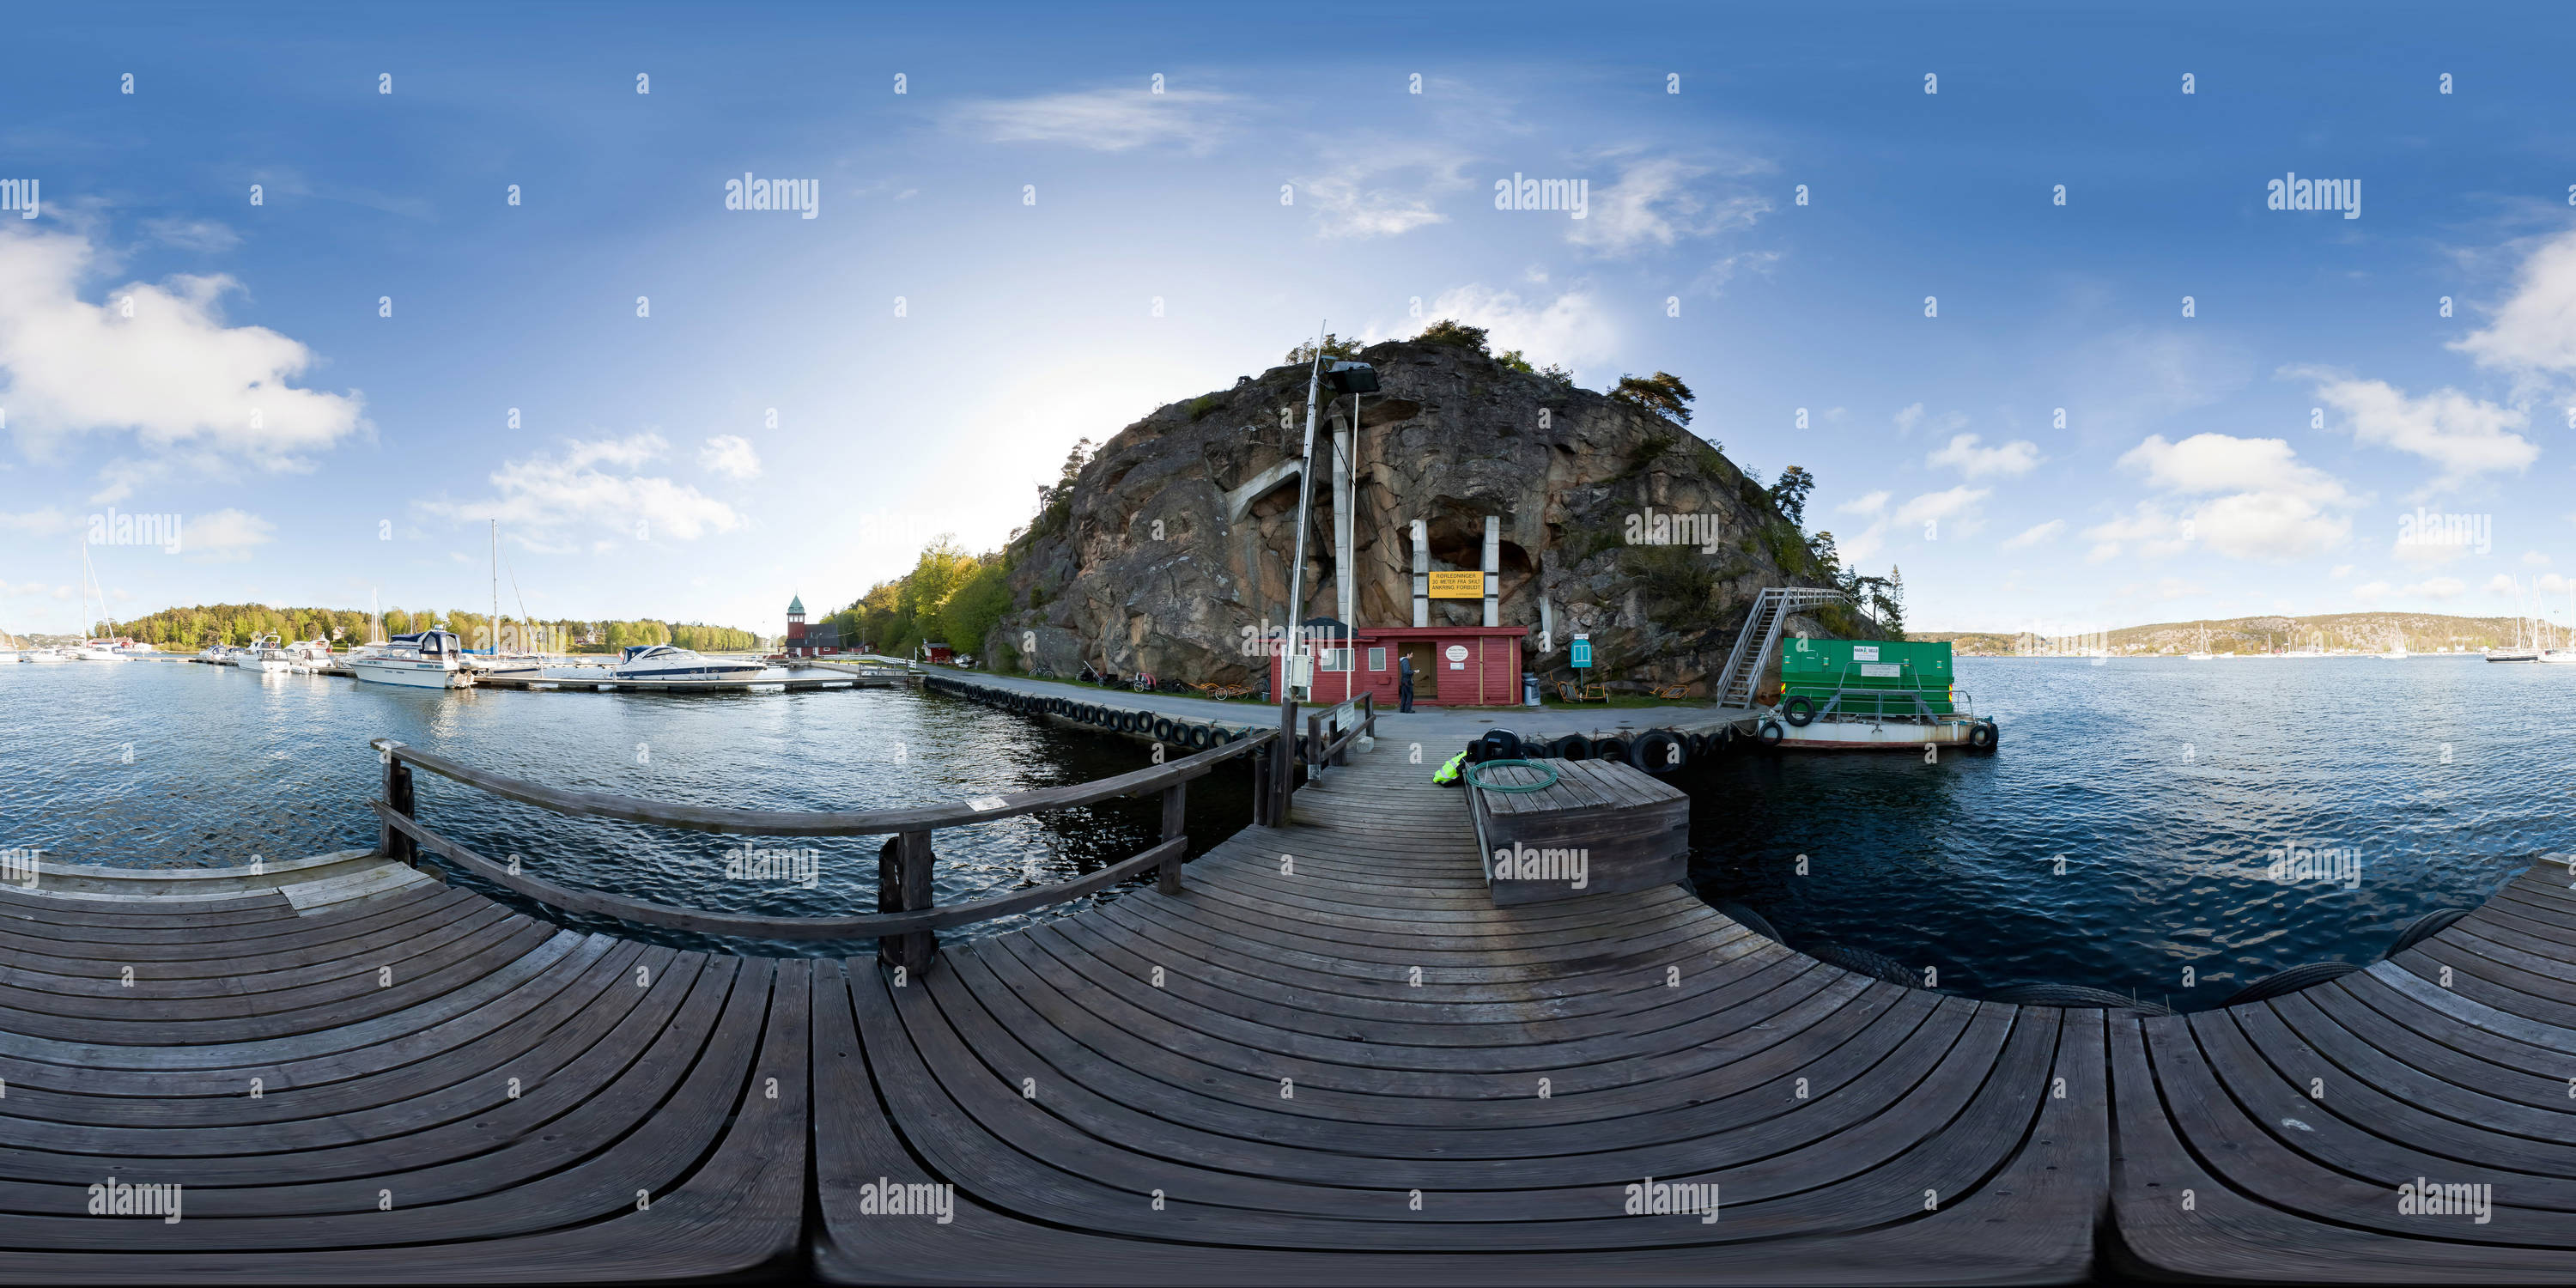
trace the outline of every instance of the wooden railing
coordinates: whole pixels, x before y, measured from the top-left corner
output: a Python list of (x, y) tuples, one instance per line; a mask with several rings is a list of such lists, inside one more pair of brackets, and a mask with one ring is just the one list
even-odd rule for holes
[[(1360, 697), (1309, 715), (1307, 738), (1300, 753), (1309, 764), (1322, 767), (1348, 764), (1348, 747), (1361, 736), (1375, 737), (1374, 693), (1364, 693)], [(1345, 713), (1355, 712), (1357, 717), (1346, 729), (1341, 723)]]
[[(1079, 897), (1155, 868), (1162, 893), (1182, 893), (1186, 784), (1237, 756), (1256, 754), (1267, 773), (1275, 736), (1266, 730), (1172, 762), (1100, 780), (1034, 790), (979, 802), (870, 811), (778, 811), (721, 809), (562, 789), (477, 769), (390, 739), (371, 739), (384, 767), (383, 798), (369, 802), (381, 820), (380, 851), (416, 867), (425, 848), (494, 885), (563, 909), (694, 933), (801, 941), (877, 937), (882, 960), (920, 973), (936, 951), (935, 930), (1023, 913)], [(832, 917), (791, 917), (707, 912), (558, 884), (525, 873), (518, 862), (499, 863), (422, 827), (417, 821), (413, 766), (507, 799), (574, 816), (611, 819), (702, 832), (763, 836), (890, 836), (879, 855), (878, 909), (875, 913)], [(933, 906), (934, 830), (1150, 793), (1161, 797), (1161, 842), (1141, 853), (1072, 880), (944, 907)], [(1282, 809), (1256, 809), (1256, 823), (1286, 816)], [(1258, 797), (1272, 782), (1256, 776)]]

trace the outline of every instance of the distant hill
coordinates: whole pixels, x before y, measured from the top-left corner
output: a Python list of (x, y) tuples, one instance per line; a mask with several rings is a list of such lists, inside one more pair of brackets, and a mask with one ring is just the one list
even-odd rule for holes
[[(2260, 616), (2151, 624), (2116, 629), (2090, 640), (2114, 655), (2184, 655), (2199, 649), (2205, 627), (2209, 652), (2224, 654), (2312, 649), (2320, 646), (2327, 652), (2381, 653), (2400, 642), (2410, 652), (2475, 651), (2514, 644), (2518, 620), (2512, 617), (2463, 617), (2407, 612), (2365, 612), (2304, 617)], [(1909, 632), (1910, 640), (1952, 642), (1958, 655), (2002, 656), (2080, 652), (2089, 641), (1991, 632)]]

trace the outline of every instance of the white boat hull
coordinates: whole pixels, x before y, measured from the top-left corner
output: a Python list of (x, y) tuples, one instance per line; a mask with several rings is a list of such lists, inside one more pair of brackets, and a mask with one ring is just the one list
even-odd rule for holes
[(401, 658), (350, 658), (347, 664), (357, 680), (394, 686), (441, 689), (470, 687), (472, 677), (461, 668), (440, 662)]
[(1791, 725), (1786, 719), (1768, 715), (1762, 723), (1777, 723), (1783, 734), (1777, 746), (1785, 750), (1871, 750), (1919, 753), (1926, 743), (1942, 747), (1972, 748), (1972, 730), (1979, 726), (1966, 718), (1939, 720), (1929, 724), (1907, 721), (1815, 720), (1803, 727)]

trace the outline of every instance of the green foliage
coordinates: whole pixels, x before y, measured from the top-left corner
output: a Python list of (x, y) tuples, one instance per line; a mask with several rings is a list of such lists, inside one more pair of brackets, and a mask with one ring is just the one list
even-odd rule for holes
[(1668, 373), (1659, 371), (1654, 376), (1645, 378), (1623, 375), (1610, 394), (1613, 399), (1645, 408), (1684, 426), (1692, 419), (1688, 404), (1696, 397), (1684, 382)]
[(1188, 403), (1189, 419), (1194, 423), (1202, 419), (1225, 401), (1223, 395), (1216, 393), (1208, 393), (1193, 399)]
[(1535, 374), (1569, 388), (1573, 387), (1575, 383), (1573, 373), (1568, 369), (1555, 363), (1551, 363), (1539, 369)]
[(1006, 562), (997, 557), (988, 557), (953, 595), (939, 613), (939, 621), (951, 646), (972, 653), (984, 652), (984, 642), (1010, 608), (1012, 595)]
[(1519, 349), (1505, 351), (1496, 358), (1497, 362), (1507, 368), (1524, 374), (1537, 375), (1536, 370)]
[[(1440, 319), (1427, 326), (1416, 338), (1417, 342), (1446, 345), (1466, 349), (1480, 355), (1490, 356), (1487, 329), (1465, 325), (1453, 319)], [(1525, 365), (1518, 369), (1528, 370)]]
[(1649, 433), (1631, 449), (1622, 472), (1612, 481), (1624, 481), (1643, 473), (1680, 442), (1676, 436)]
[[(1360, 347), (1357, 340), (1338, 336), (1328, 331), (1323, 339), (1322, 346), (1324, 357), (1332, 359), (1349, 359), (1358, 357)], [(1284, 360), (1287, 365), (1308, 365), (1314, 361), (1317, 346), (1310, 341), (1291, 349)]]
[(969, 654), (982, 650), (984, 638), (1010, 607), (1009, 561), (1003, 552), (970, 555), (945, 534), (924, 548), (910, 573), (875, 586), (857, 602), (834, 616), (845, 645), (866, 644), (881, 653), (906, 656), (922, 644), (944, 644)]
[[(165, 609), (142, 619), (116, 624), (112, 631), (174, 651), (196, 651), (216, 642), (245, 646), (257, 635), (274, 634), (287, 641), (330, 638), (345, 648), (368, 642), (373, 628), (368, 612), (353, 609), (277, 608), (254, 604), (228, 604)], [(500, 622), (499, 642), (504, 648), (570, 651), (587, 638), (596, 637), (602, 649), (629, 644), (670, 643), (704, 651), (744, 651), (758, 646), (754, 632), (698, 623), (669, 623), (656, 620), (590, 621), (567, 619), (524, 621), (511, 616)], [(443, 627), (458, 634), (468, 648), (482, 649), (494, 646), (496, 622), (485, 612), (390, 609), (382, 611), (383, 632), (387, 637)]]
[(1815, 483), (1813, 476), (1801, 466), (1791, 465), (1784, 469), (1780, 477), (1768, 489), (1767, 496), (1774, 507), (1792, 524), (1803, 528), (1803, 507)]
[(1647, 616), (1665, 629), (1685, 636), (1720, 629), (1722, 614), (1717, 571), (1708, 558), (1691, 546), (1628, 546), (1621, 558), (1622, 571), (1634, 578)]

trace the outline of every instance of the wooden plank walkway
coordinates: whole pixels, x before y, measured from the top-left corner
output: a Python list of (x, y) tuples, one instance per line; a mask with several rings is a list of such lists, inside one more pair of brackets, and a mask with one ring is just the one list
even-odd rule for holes
[[(2576, 899), (2564, 865), (2536, 866), (2477, 913), (2381, 966), (2276, 1000), (2169, 1019), (1989, 1003), (1866, 979), (1754, 936), (1676, 886), (1509, 909), (1491, 907), (1459, 794), (1387, 743), (1296, 793), (1289, 828), (1250, 827), (1189, 865), (1181, 894), (1140, 887), (1111, 903), (941, 952), (928, 969), (696, 954), (557, 928), (367, 854), (330, 854), (249, 873), (44, 868), (36, 889), (0, 888), (0, 1282), (531, 1282), (709, 1278), (952, 1283), (2068, 1282), (2110, 1270), (2240, 1281), (2570, 1280), (2576, 1270)], [(92, 1186), (181, 1186), (183, 1217), (89, 1215)], [(1629, 1212), (1630, 1187), (1690, 1198), (1713, 1185), (1718, 1211)], [(2400, 1210), (2401, 1188), (2423, 1180), (2440, 1192), (2431, 1212)]]
[[(686, 953), (561, 929), (407, 872), (359, 898), (312, 900), (307, 871), (189, 873), (205, 893), (115, 892), (121, 883), (166, 887), (172, 874), (102, 875), (102, 869), (40, 871), (37, 890), (0, 890), (0, 1282), (494, 1282), (708, 1276), (792, 1265), (799, 1255), (806, 1188), (809, 964)], [(93, 1190), (178, 1185), (180, 1219), (90, 1214)]]
[[(825, 1276), (959, 1282), (1279, 1280), (1961, 1282), (2070, 1279), (2086, 1272), (2109, 1167), (2102, 1015), (1990, 1004), (1874, 982), (1748, 934), (1677, 886), (1518, 910), (1491, 907), (1458, 792), (1428, 784), (1429, 768), (1382, 750), (1298, 793), (1290, 830), (1249, 829), (1190, 865), (1186, 894), (1138, 892), (1102, 908), (946, 952), (937, 969), (900, 985), (865, 961), (820, 981), (818, 1162)], [(862, 1183), (953, 1183), (953, 1223), (861, 1214)], [(1627, 1214), (1628, 1186), (1718, 1183), (1720, 1216)]]

